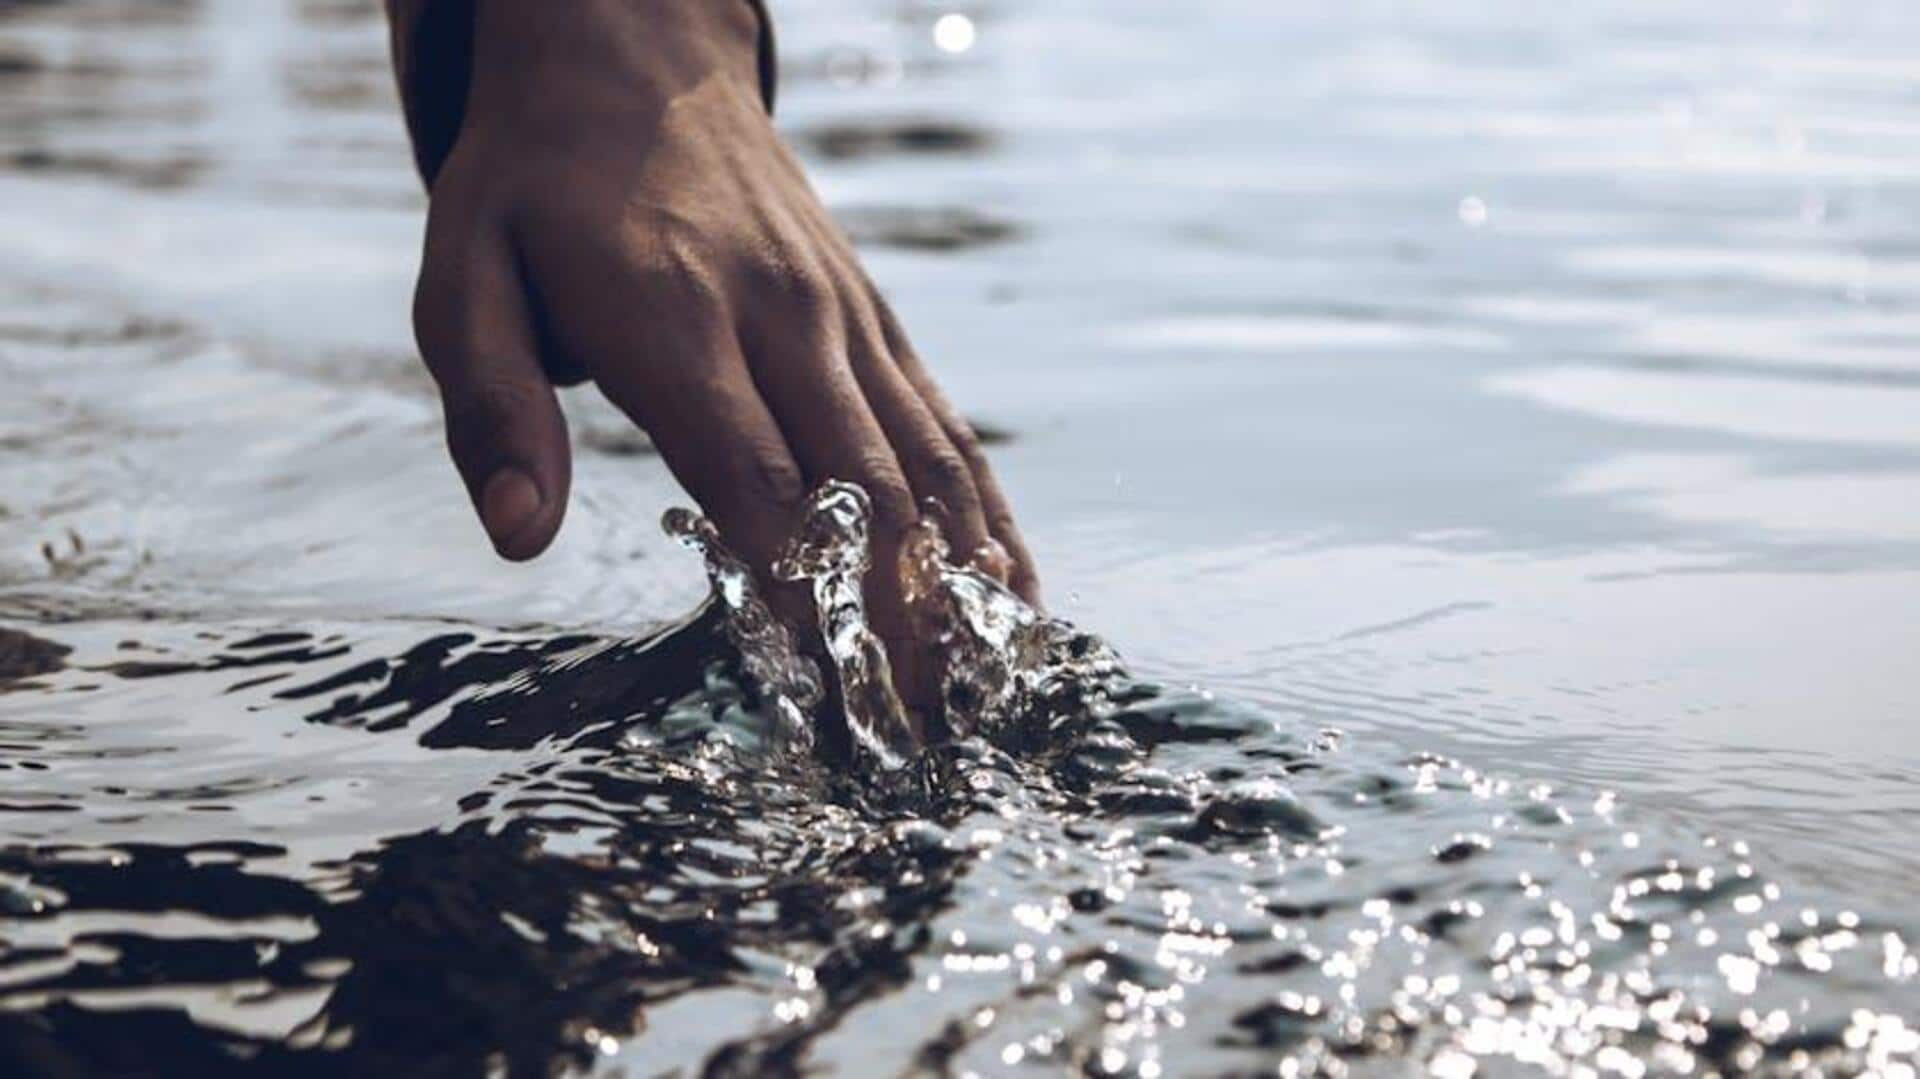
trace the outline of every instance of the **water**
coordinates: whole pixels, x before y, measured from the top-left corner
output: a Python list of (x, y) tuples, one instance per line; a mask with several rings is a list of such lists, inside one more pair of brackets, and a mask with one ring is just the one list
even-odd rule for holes
[(917, 738), (908, 713), (895, 687), (891, 662), (882, 643), (866, 621), (863, 588), (872, 562), (868, 536), (869, 504), (864, 490), (832, 480), (812, 495), (806, 516), (770, 568), (776, 580), (809, 586), (819, 632), (854, 752), (864, 766), (883, 771), (899, 770)]
[(1112, 641), (1137, 677), (1044, 723), (995, 724), (876, 783), (791, 746), (713, 610), (660, 629), (705, 593), (699, 563), (651, 525), (678, 497), (641, 439), (578, 396), (578, 503), (555, 553), (530, 569), (495, 566), (439, 451), (436, 406), (404, 343), (419, 215), (370, 3), (0, 4), (0, 476), (0, 1047), (40, 1073), (65, 1053), (136, 1068), (486, 1066), (756, 1072), (782, 1067), (999, 1072), (1027, 1066), (1217, 1074), (1294, 1059), (1304, 1068), (1507, 1070), (1552, 1059), (1786, 1071), (1838, 1056), (1833, 1071), (1913, 1063), (1916, 695), (1920, 443), (1916, 439), (1914, 10), (1899, 3), (1455, 5), (1082, 2), (968, 7), (976, 40), (942, 52), (932, 6), (788, 0), (783, 122), (954, 397), (986, 426), (1058, 613)]

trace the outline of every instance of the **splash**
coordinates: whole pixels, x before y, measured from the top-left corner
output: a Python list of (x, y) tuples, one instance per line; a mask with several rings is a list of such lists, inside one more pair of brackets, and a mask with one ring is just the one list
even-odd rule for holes
[(920, 521), (910, 528), (901, 553), (900, 574), (909, 608), (921, 616), (942, 657), (941, 701), (946, 729), (955, 737), (1003, 735), (1011, 724), (1069, 688), (1095, 684), (1123, 673), (1117, 657), (1100, 641), (1062, 620), (1047, 618), (1018, 597), (985, 568), (951, 562), (949, 545), (938, 526), (938, 504), (928, 503)]
[(709, 520), (683, 508), (673, 508), (662, 517), (662, 528), (685, 546), (702, 554), (714, 597), (723, 609), (726, 635), (738, 653), (748, 681), (773, 716), (776, 752), (795, 757), (810, 755), (814, 745), (814, 729), (808, 713), (818, 705), (823, 695), (816, 667), (796, 650), (791, 630), (775, 616), (755, 588), (751, 569), (721, 543), (716, 527)]
[(777, 580), (809, 583), (816, 610), (819, 632), (835, 674), (847, 727), (857, 753), (866, 763), (886, 772), (899, 771), (918, 741), (892, 678), (892, 668), (884, 645), (868, 624), (862, 590), (864, 576), (871, 563), (869, 548), (870, 501), (864, 491), (852, 484), (832, 480), (812, 494), (800, 526), (771, 569)]
[[(1913, 1075), (1920, 1062), (1920, 933), (1906, 903), (1876, 912), (1855, 890), (1780, 877), (1750, 847), (1617, 804), (1613, 794), (1507, 779), (1448, 758), (1312, 727), (1311, 718), (1115, 676), (1111, 652), (1009, 597), (985, 570), (952, 566), (935, 527), (916, 527), (908, 545), (908, 590), (947, 660), (947, 724), (962, 735), (876, 774), (805, 756), (769, 762), (754, 755), (767, 700), (802, 747), (826, 699), (817, 676), (708, 523), (682, 511), (666, 527), (707, 557), (715, 611), (641, 641), (371, 629), (271, 632), (236, 626), (221, 651), (194, 651), (201, 626), (141, 625), (175, 637), (140, 664), (124, 659), (125, 627), (62, 627), (81, 659), (0, 696), (0, 1061), (47, 1051), (51, 1074), (138, 1073), (152, 1059), (179, 1060), (196, 1073), (341, 1071), (694, 1073), (726, 1077), (836, 1070), (1000, 1074), (1011, 1066), (1086, 1075), (1439, 1074)], [(864, 499), (841, 488), (822, 492), (795, 555), (810, 572), (856, 578), (866, 569)], [(230, 736), (231, 716), (278, 723), (300, 749), (235, 771), (155, 769), (156, 755)], [(316, 772), (351, 730), (384, 748)], [(165, 725), (89, 721), (102, 700), (114, 715), (161, 716)], [(181, 700), (232, 701), (228, 714), (178, 709)], [(367, 783), (381, 783), (380, 812), (367, 813)]]
[[(922, 746), (917, 731), (945, 732), (946, 736), (1004, 738), (1023, 720), (1061, 709), (1046, 706), (1124, 673), (1117, 656), (1098, 639), (1032, 608), (983, 567), (955, 565), (934, 503), (907, 532), (898, 567), (904, 598), (915, 621), (935, 647), (940, 666), (938, 716), (915, 716), (906, 707), (894, 683), (888, 651), (867, 620), (862, 585), (871, 566), (869, 497), (855, 484), (831, 480), (810, 496), (800, 525), (771, 569), (778, 580), (808, 583), (855, 753), (880, 772), (898, 772)], [(805, 713), (820, 697), (809, 665), (794, 651), (792, 634), (756, 595), (751, 570), (722, 545), (712, 524), (688, 510), (676, 509), (665, 518), (667, 530), (706, 555), (710, 580), (728, 620), (728, 633), (757, 687), (784, 710), (782, 726), (807, 725)], [(789, 688), (803, 666), (811, 694)]]

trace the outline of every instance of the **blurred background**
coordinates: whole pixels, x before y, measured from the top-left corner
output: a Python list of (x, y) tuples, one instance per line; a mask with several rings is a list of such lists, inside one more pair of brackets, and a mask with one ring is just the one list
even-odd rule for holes
[[(774, 0), (784, 53), (780, 122), (951, 393), (984, 430), (1038, 554), (1053, 610), (1109, 638), (1143, 670), (1258, 703), (1287, 718), (1439, 749), (1550, 780), (1576, 782), (1766, 842), (1774, 858), (1897, 899), (1920, 881), (1910, 839), (1920, 809), (1920, 194), (1920, 9), (1907, 0), (1514, 3)], [(702, 592), (696, 565), (657, 536), (659, 512), (681, 498), (641, 438), (585, 393), (570, 397), (580, 449), (576, 501), (557, 549), (531, 568), (495, 564), (440, 448), (438, 413), (406, 323), (424, 202), (408, 162), (377, 4), (368, 0), (0, 0), (0, 621), (101, 653), (127, 632), (184, 642), (205, 627), (440, 624), (634, 631), (685, 611)]]

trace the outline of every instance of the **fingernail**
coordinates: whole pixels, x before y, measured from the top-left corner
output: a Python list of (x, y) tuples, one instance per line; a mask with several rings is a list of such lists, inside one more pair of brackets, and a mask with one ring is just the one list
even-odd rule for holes
[(505, 467), (494, 473), (487, 481), (481, 496), (481, 515), (483, 524), (493, 545), (500, 554), (509, 558), (523, 556), (512, 543), (533, 521), (542, 507), (543, 499), (538, 487), (527, 473), (516, 467)]

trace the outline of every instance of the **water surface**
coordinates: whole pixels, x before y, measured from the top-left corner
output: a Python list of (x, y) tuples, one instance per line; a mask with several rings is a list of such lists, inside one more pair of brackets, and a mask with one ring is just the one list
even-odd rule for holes
[(93, 1064), (326, 1067), (339, 1060), (738, 1071), (829, 1066), (993, 1072), (1020, 1066), (1210, 1073), (1270, 1065), (1489, 1068), (1556, 1059), (1785, 1069), (1846, 1053), (1839, 1071), (1912, 1060), (1913, 963), (1920, 575), (1919, 155), (1910, 4), (1588, 3), (1561, 6), (1086, 2), (968, 6), (975, 43), (943, 52), (930, 4), (785, 2), (783, 124), (956, 399), (987, 426), (1059, 612), (1111, 639), (1143, 680), (1043, 736), (945, 751), (916, 796), (846, 784), (829, 768), (767, 765), (737, 726), (727, 654), (708, 620), (659, 634), (702, 596), (699, 568), (652, 524), (678, 496), (642, 440), (581, 394), (576, 506), (556, 551), (533, 568), (496, 566), (440, 453), (437, 412), (405, 324), (420, 216), (371, 3), (75, 2), (0, 5), (0, 694), (0, 1044), (49, 1071), (78, 1048)]

